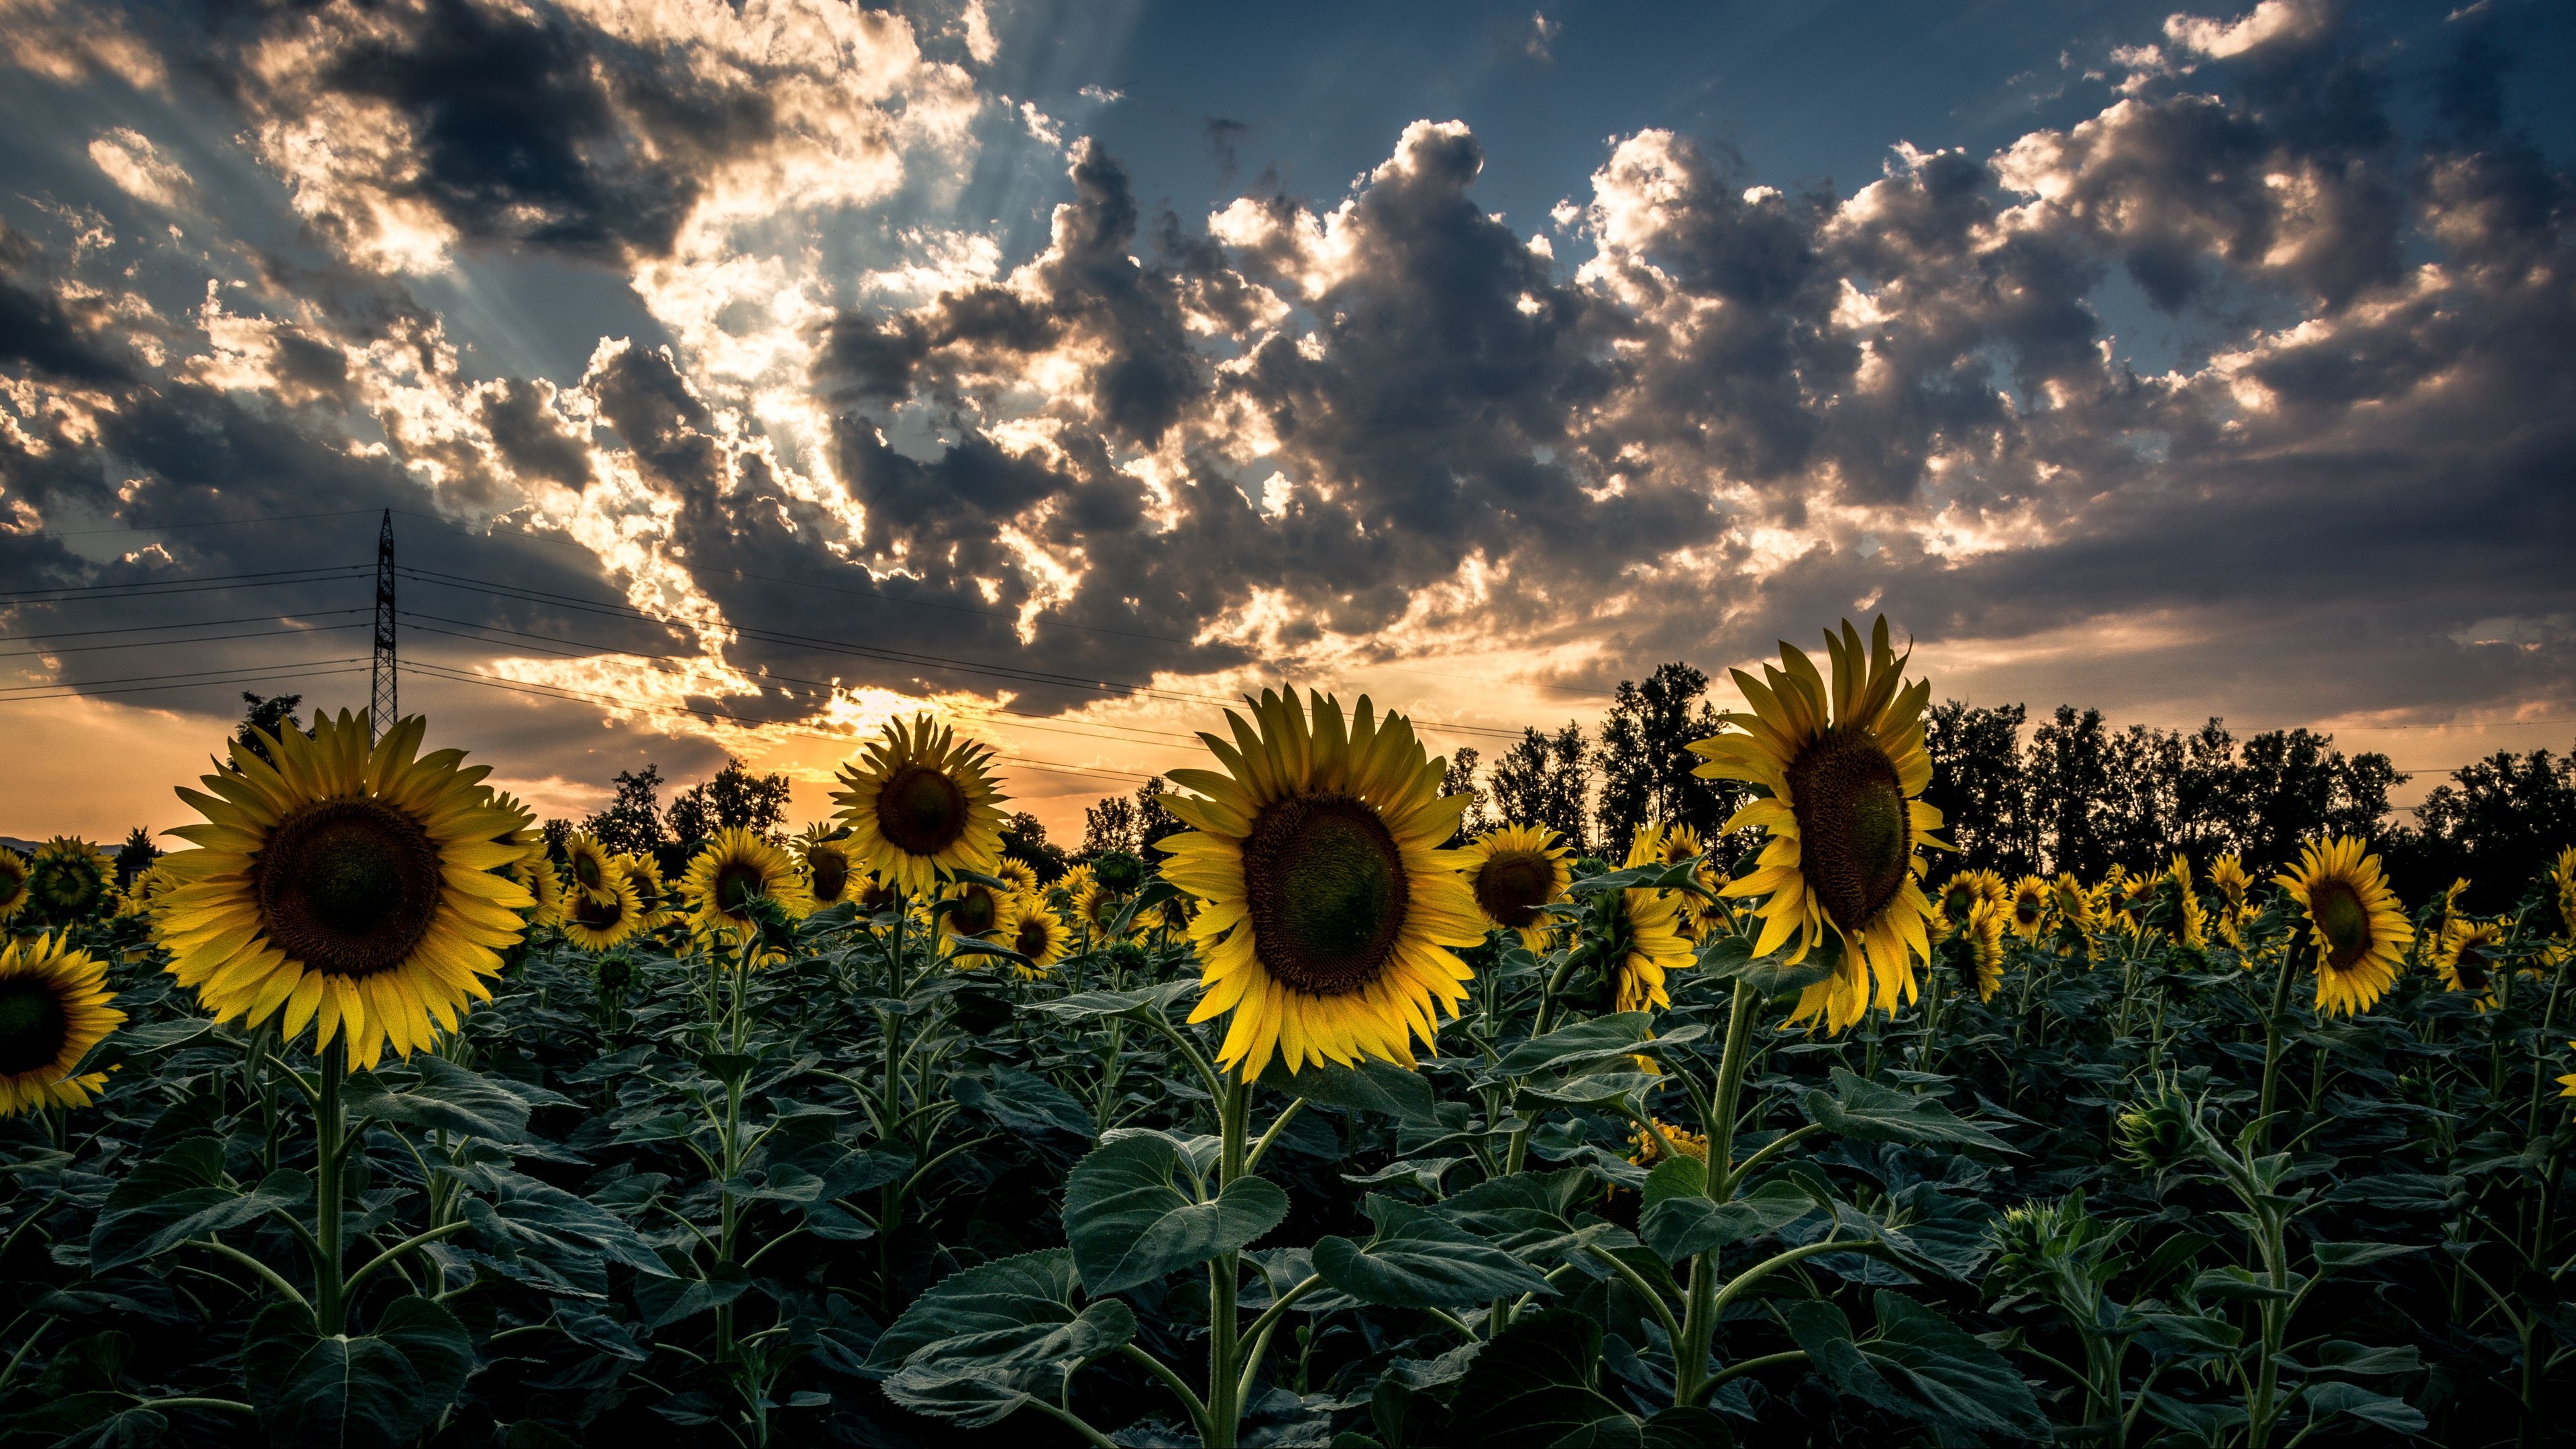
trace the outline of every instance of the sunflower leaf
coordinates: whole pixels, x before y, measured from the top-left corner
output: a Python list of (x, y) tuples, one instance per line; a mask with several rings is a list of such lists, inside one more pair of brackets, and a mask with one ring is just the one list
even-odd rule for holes
[(136, 1171), (111, 1192), (92, 1230), (89, 1247), (92, 1272), (101, 1272), (155, 1256), (193, 1238), (248, 1224), (273, 1211), (292, 1212), (311, 1200), (313, 1188), (305, 1173), (284, 1169), (271, 1173), (247, 1193), (224, 1183), (222, 1143), (212, 1138), (193, 1138), (175, 1145)]
[(304, 1310), (288, 1304), (273, 1305), (254, 1319), (242, 1349), (243, 1379), (270, 1445), (408, 1444), (433, 1425), (461, 1391), (476, 1359), (468, 1330), (445, 1308), (420, 1297), (402, 1297), (387, 1305), (370, 1335), (318, 1335)]
[(1083, 1285), (1072, 1250), (1059, 1247), (999, 1260), (948, 1275), (924, 1292), (871, 1346), (865, 1367), (873, 1374), (889, 1373), (907, 1363), (941, 1357), (949, 1345), (1034, 1329), (1045, 1331), (1075, 1320), (1074, 1294)]
[(1647, 1205), (1640, 1215), (1638, 1237), (1668, 1263), (1677, 1265), (1701, 1251), (1774, 1232), (1815, 1210), (1817, 1205), (1805, 1191), (1788, 1180), (1774, 1180), (1722, 1205), (1704, 1196), (1665, 1196)]
[(1493, 1449), (1633, 1449), (1644, 1442), (1640, 1423), (1597, 1388), (1602, 1336), (1598, 1324), (1571, 1310), (1549, 1310), (1520, 1319), (1486, 1345), (1469, 1368), (1458, 1392), (1453, 1441)]
[(1083, 1281), (1095, 1295), (1123, 1291), (1245, 1247), (1275, 1227), (1288, 1213), (1287, 1195), (1274, 1184), (1257, 1177), (1238, 1177), (1210, 1201), (1194, 1201), (1174, 1184), (1182, 1159), (1171, 1142), (1158, 1134), (1124, 1137), (1097, 1147), (1074, 1166), (1068, 1178), (1061, 1212), (1067, 1240)]
[(531, 1110), (529, 1103), (500, 1080), (479, 1075), (442, 1058), (425, 1054), (416, 1055), (407, 1066), (382, 1073), (353, 1073), (345, 1089), (343, 1102), (352, 1120), (362, 1117), (417, 1128), (438, 1129), (506, 1144), (525, 1139)]
[(1820, 943), (1795, 964), (1788, 963), (1789, 947), (1758, 958), (1753, 955), (1754, 940), (1740, 935), (1714, 936), (1699, 949), (1700, 981), (1711, 983), (1741, 979), (1764, 997), (1776, 998), (1829, 978), (1839, 964), (1839, 938), (1828, 938), (1835, 949), (1827, 949), (1827, 943)]
[(1561, 1073), (1635, 1054), (1640, 1046), (1655, 1037), (1653, 1019), (1647, 1012), (1624, 1012), (1589, 1020), (1520, 1042), (1504, 1054), (1493, 1070), (1497, 1076), (1524, 1077), (1550, 1071)]
[(1436, 1212), (1372, 1193), (1366, 1205), (1379, 1230), (1365, 1246), (1331, 1235), (1319, 1241), (1312, 1252), (1315, 1270), (1331, 1287), (1365, 1302), (1397, 1308), (1462, 1307), (1490, 1303), (1494, 1298), (1532, 1292), (1555, 1292), (1547, 1280), (1507, 1251), (1452, 1224)]
[(1140, 1015), (1147, 1011), (1167, 1009), (1195, 994), (1201, 987), (1195, 978), (1164, 982), (1157, 985), (1122, 991), (1086, 991), (1057, 999), (1031, 1002), (1028, 1009), (1065, 1020), (1078, 1021), (1123, 1015)]
[(1808, 1118), (1831, 1131), (1861, 1140), (1957, 1144), (2013, 1153), (2015, 1149), (1982, 1128), (1960, 1118), (1936, 1098), (1911, 1094), (1867, 1080), (1836, 1066), (1830, 1071), (1834, 1090), (1808, 1089), (1803, 1099)]
[(1309, 1062), (1292, 1073), (1283, 1058), (1274, 1057), (1258, 1081), (1262, 1086), (1324, 1106), (1346, 1110), (1373, 1112), (1416, 1125), (1438, 1125), (1437, 1099), (1428, 1081), (1421, 1074), (1391, 1062), (1365, 1058), (1355, 1067)]

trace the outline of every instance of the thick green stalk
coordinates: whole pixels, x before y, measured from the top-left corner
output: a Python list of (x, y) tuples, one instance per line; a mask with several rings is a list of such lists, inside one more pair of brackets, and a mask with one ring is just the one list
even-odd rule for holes
[[(1550, 1028), (1558, 995), (1577, 966), (1584, 958), (1584, 951), (1580, 946), (1568, 949), (1566, 957), (1545, 981), (1539, 1006), (1533, 1021), (1531, 1037), (1543, 1036)], [(1503, 1169), (1506, 1176), (1520, 1172), (1525, 1160), (1530, 1127), (1526, 1124), (1513, 1132), (1508, 1144)]]
[[(1703, 1188), (1710, 1199), (1722, 1204), (1731, 1198), (1735, 1181), (1732, 1152), (1740, 1094), (1757, 1002), (1753, 989), (1739, 977), (1734, 986), (1726, 1039), (1713, 1102), (1705, 1127), (1708, 1147)], [(1682, 1336), (1677, 1346), (1676, 1405), (1695, 1405), (1705, 1384), (1718, 1310), (1718, 1264), (1714, 1248), (1694, 1256), (1690, 1265)]]
[(2269, 1010), (2264, 1017), (2266, 1049), (2258, 1109), (2257, 1150), (2268, 1151), (2272, 1140), (2272, 1121), (2275, 1109), (2279, 1068), (2283, 1054), (2282, 1027), (2287, 1011), (2294, 971), (2292, 964), (2295, 948), (2284, 946)]
[(343, 1138), (345, 1130), (342, 1089), (347, 1070), (346, 1024), (322, 1052), (316, 1117), (317, 1245), (315, 1314), (317, 1333), (326, 1338), (344, 1333), (346, 1316), (343, 1270), (344, 1235)]
[[(1238, 1254), (1226, 1252), (1210, 1264), (1210, 1339), (1206, 1403), (1208, 1411), (1207, 1449), (1236, 1449), (1242, 1399), (1238, 1378), (1241, 1349), (1237, 1293), (1240, 1269)], [(1247, 1171), (1249, 1086), (1238, 1073), (1228, 1073), (1220, 1103), (1221, 1149), (1217, 1186), (1220, 1191)]]

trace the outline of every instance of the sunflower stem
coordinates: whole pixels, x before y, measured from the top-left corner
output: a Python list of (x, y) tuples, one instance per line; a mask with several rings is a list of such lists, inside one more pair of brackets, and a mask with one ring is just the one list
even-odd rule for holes
[[(1218, 1256), (1210, 1265), (1210, 1336), (1207, 1403), (1208, 1415), (1207, 1449), (1234, 1449), (1238, 1437), (1243, 1387), (1238, 1380), (1242, 1359), (1237, 1295), (1240, 1267), (1238, 1254), (1230, 1252)], [(1221, 1149), (1217, 1184), (1219, 1192), (1248, 1171), (1249, 1085), (1238, 1071), (1227, 1074), (1220, 1102)]]
[(2269, 1009), (2264, 1018), (2266, 1050), (2259, 1100), (2256, 1145), (2261, 1152), (2270, 1149), (2280, 1063), (2283, 1055), (2282, 1026), (2287, 1012), (2293, 975), (2292, 960), (2296, 948), (2284, 947)]
[(316, 1332), (325, 1338), (343, 1333), (345, 1326), (344, 1238), (343, 1219), (344, 1113), (341, 1090), (347, 1071), (346, 1024), (323, 1050), (316, 1107), (317, 1195)]
[[(1722, 1205), (1731, 1198), (1737, 1177), (1732, 1158), (1740, 1094), (1758, 1002), (1750, 983), (1739, 977), (1734, 984), (1725, 1045), (1717, 1078), (1715, 1096), (1703, 1124), (1709, 1137), (1703, 1189), (1711, 1200)], [(1706, 1377), (1721, 1300), (1717, 1286), (1719, 1266), (1714, 1248), (1692, 1256), (1682, 1334), (1676, 1345), (1676, 1406), (1688, 1406), (1698, 1402)]]

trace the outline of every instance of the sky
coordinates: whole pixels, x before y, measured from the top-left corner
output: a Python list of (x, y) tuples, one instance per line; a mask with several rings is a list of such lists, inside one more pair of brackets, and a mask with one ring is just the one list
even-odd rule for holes
[(1006, 792), (1069, 840), (1090, 801), (1206, 755), (1192, 737), (1242, 692), (1287, 682), (1409, 713), (1436, 753), (1600, 716), (1616, 683), (1683, 659), (1717, 676), (1883, 611), (1941, 699), (2097, 707), (2119, 723), (2319, 729), (2420, 773), (2576, 738), (2576, 98), (2576, 12), (2539, 0), (2441, 6), (2265, 0), (2249, 9), (2115, 3), (1236, 6), (940, 0), (873, 11), (830, 0), (399, 0), (362, 6), (0, 0), (0, 724), (13, 744), (0, 835), (167, 829), (252, 689), (363, 710), (378, 528), (396, 533), (401, 705), (546, 814), (579, 817), (645, 762), (687, 785), (735, 758), (793, 780), (791, 823), (826, 817), (834, 769), (888, 719), (926, 708), (995, 748)]

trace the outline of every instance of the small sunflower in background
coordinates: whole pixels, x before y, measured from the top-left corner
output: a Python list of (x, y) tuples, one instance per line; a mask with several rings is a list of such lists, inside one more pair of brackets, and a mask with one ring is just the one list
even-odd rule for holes
[(1038, 898), (1023, 895), (1014, 902), (1008, 932), (1003, 942), (1028, 959), (1028, 966), (1014, 966), (1024, 977), (1032, 978), (1045, 972), (1064, 958), (1069, 934), (1062, 921)]
[(118, 895), (117, 916), (139, 918), (148, 916), (159, 900), (178, 883), (177, 878), (157, 862), (136, 873), (133, 880)]
[(833, 800), (841, 806), (837, 816), (849, 829), (851, 859), (914, 895), (935, 890), (943, 870), (989, 872), (1001, 856), (1002, 800), (989, 775), (990, 748), (958, 739), (924, 714), (910, 724), (890, 722), (859, 759), (842, 767)]
[(540, 851), (515, 859), (506, 867), (506, 876), (528, 894), (533, 907), (528, 923), (532, 926), (558, 925), (562, 918), (563, 880), (550, 858)]
[(657, 929), (672, 918), (670, 893), (658, 862), (649, 856), (629, 853), (616, 856), (612, 862), (617, 871), (634, 890), (638, 912), (638, 932), (647, 932)]
[(1960, 929), (1967, 951), (1970, 976), (1980, 1001), (1990, 1001), (2001, 984), (2004, 952), (2003, 941), (2010, 908), (2007, 903), (1981, 898), (1970, 907), (1968, 917)]
[(2173, 908), (2174, 937), (2183, 946), (2196, 952), (2207, 949), (2207, 916), (2195, 888), (2192, 868), (2187, 856), (2176, 852), (2158, 882), (2157, 892), (2160, 897), (2169, 900)]
[[(2562, 1087), (2561, 1098), (2576, 1098), (2576, 1074), (2561, 1075), (2555, 1080)], [(2570, 1050), (2576, 1050), (2576, 1041), (2569, 1041)]]
[(1551, 925), (1542, 907), (1566, 900), (1571, 883), (1570, 851), (1556, 831), (1548, 827), (1507, 824), (1476, 838), (1459, 852), (1466, 863), (1463, 874), (1480, 911), (1492, 928), (1513, 931), (1531, 951), (1542, 951)]
[(987, 873), (1008, 883), (1016, 895), (1038, 895), (1041, 890), (1035, 871), (1028, 863), (1013, 857), (1002, 856)]
[(2550, 868), (2547, 879), (2549, 897), (2559, 915), (2559, 932), (2564, 936), (2576, 939), (2576, 845), (2561, 851)]
[(2317, 1004), (2321, 1013), (2344, 1014), (2368, 1010), (2396, 979), (2399, 963), (2415, 933), (2393, 890), (2386, 884), (2379, 860), (2360, 838), (2349, 836), (2307, 843), (2296, 868), (2274, 879), (2307, 913), (2316, 945)]
[(107, 1078), (104, 1072), (71, 1075), (83, 1057), (127, 1018), (105, 986), (105, 964), (86, 951), (69, 948), (59, 937), (50, 934), (0, 942), (0, 1118), (41, 1108), (86, 1106)]
[(872, 917), (894, 910), (903, 903), (900, 890), (872, 871), (867, 873), (853, 890), (851, 898), (857, 902), (859, 913), (863, 916)]
[(2429, 963), (2448, 991), (2472, 993), (2477, 997), (2477, 1009), (2482, 1012), (2496, 1003), (2496, 977), (2502, 972), (2497, 959), (2505, 944), (2505, 931), (2495, 923), (2455, 918), (2448, 922), (2429, 954)]
[(632, 877), (612, 864), (604, 874), (605, 897), (568, 886), (563, 895), (560, 922), (565, 939), (582, 950), (596, 954), (612, 950), (630, 940), (643, 929), (646, 916)]
[(1072, 919), (1086, 930), (1096, 946), (1110, 943), (1117, 918), (1124, 906), (1124, 898), (1096, 880), (1086, 880), (1068, 903)]
[(577, 832), (566, 841), (560, 874), (568, 903), (574, 893), (603, 904), (616, 893), (617, 872), (613, 869), (611, 853), (588, 832)]
[(37, 848), (29, 867), (28, 891), (32, 910), (40, 921), (60, 927), (93, 918), (112, 907), (117, 878), (113, 860), (93, 845), (76, 837), (56, 836)]
[(1071, 866), (1043, 891), (1047, 898), (1061, 909), (1069, 911), (1076, 896), (1094, 881), (1094, 870), (1088, 861)]
[(1014, 898), (1012, 893), (996, 889), (979, 881), (961, 880), (950, 883), (939, 895), (938, 930), (943, 941), (958, 938), (995, 939), (1008, 924)]
[(201, 778), (206, 791), (177, 791), (206, 821), (170, 832), (199, 847), (162, 858), (180, 882), (154, 916), (154, 932), (171, 956), (168, 968), (217, 1018), (254, 1028), (275, 1017), (290, 1040), (312, 1024), (316, 1052), (341, 1040), (352, 1068), (372, 1068), (389, 1045), (399, 1056), (433, 1046), (501, 971), (500, 954), (523, 936), (527, 891), (497, 871), (520, 852), (503, 840), (513, 824), (459, 750), (418, 753), (428, 726), (419, 715), (400, 719), (372, 746), (366, 718), (347, 711), (317, 717), (310, 737), (295, 729), (257, 737), (268, 758), (236, 740), (230, 768)]
[(1964, 927), (1976, 905), (1980, 903), (2004, 904), (2010, 898), (2010, 891), (1998, 873), (1987, 869), (1962, 870), (1952, 872), (1937, 893), (1938, 912), (1955, 928)]
[(30, 881), (30, 860), (12, 848), (0, 846), (0, 924), (5, 924), (26, 908), (31, 898)]
[[(1695, 959), (1682, 919), (1682, 903), (1686, 898), (1679, 890), (1623, 889), (1611, 912), (1605, 953), (1613, 986), (1614, 1009), (1624, 1012), (1671, 1006), (1666, 980), (1670, 972), (1693, 966)], [(1627, 869), (1660, 861), (1660, 828), (1650, 825), (1639, 828), (1623, 864)]]
[(1918, 798), (1932, 779), (1921, 719), (1930, 691), (1929, 681), (1907, 686), (1882, 615), (1866, 648), (1850, 622), (1826, 636), (1831, 684), (1803, 651), (1782, 642), (1780, 667), (1765, 666), (1762, 681), (1738, 670), (1732, 676), (1752, 709), (1719, 716), (1728, 732), (1689, 746), (1704, 758), (1695, 775), (1756, 785), (1766, 794), (1737, 811), (1724, 830), (1760, 826), (1769, 835), (1754, 872), (1723, 887), (1726, 898), (1764, 897), (1756, 956), (1796, 943), (1790, 960), (1799, 962), (1831, 933), (1847, 948), (1834, 975), (1805, 989), (1792, 1020), (1817, 1019), (1838, 1034), (1874, 1005), (1890, 1010), (1916, 995), (1915, 962), (1928, 958), (1930, 905), (1920, 886), (1923, 847), (1951, 848), (1930, 834), (1942, 824), (1939, 810)]
[(2230, 911), (2245, 907), (2253, 882), (2244, 869), (2240, 858), (2235, 852), (2219, 855), (2212, 863), (2209, 872), (2211, 886)]
[(2051, 902), (2049, 884), (2039, 875), (2025, 875), (2015, 884), (2010, 902), (2010, 930), (2026, 941), (2036, 941), (2045, 927)]
[(1467, 794), (1441, 795), (1445, 762), (1429, 758), (1404, 715), (1378, 717), (1366, 696), (1347, 717), (1337, 700), (1314, 692), (1303, 705), (1292, 691), (1266, 691), (1251, 705), (1252, 721), (1227, 711), (1232, 742), (1201, 733), (1224, 770), (1173, 770), (1168, 777), (1193, 794), (1165, 796), (1168, 809), (1191, 829), (1156, 843), (1168, 854), (1163, 877), (1204, 904), (1189, 930), (1202, 958), (1204, 990), (1190, 1021), (1232, 1014), (1219, 1059), (1246, 1079), (1257, 1077), (1275, 1054), (1294, 1072), (1307, 1064), (1377, 1058), (1411, 1065), (1413, 1040), (1432, 1045), (1442, 1017), (1454, 1015), (1472, 972), (1452, 951), (1485, 940), (1484, 922), (1452, 851), (1441, 849), (1471, 801)]
[(723, 828), (694, 858), (680, 890), (689, 903), (692, 926), (702, 936), (736, 945), (757, 937), (761, 926), (749, 907), (752, 901), (766, 896), (791, 919), (800, 919), (811, 912), (811, 902), (796, 864), (786, 851), (746, 827)]
[(1705, 1164), (1709, 1150), (1706, 1135), (1653, 1117), (1654, 1132), (1640, 1126), (1631, 1128), (1630, 1139), (1633, 1150), (1628, 1160), (1636, 1166), (1651, 1166), (1664, 1156), (1664, 1143), (1669, 1142), (1675, 1155)]
[(852, 898), (862, 884), (846, 842), (834, 840), (810, 840), (804, 843), (802, 851), (810, 897), (818, 909), (832, 906)]

